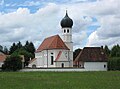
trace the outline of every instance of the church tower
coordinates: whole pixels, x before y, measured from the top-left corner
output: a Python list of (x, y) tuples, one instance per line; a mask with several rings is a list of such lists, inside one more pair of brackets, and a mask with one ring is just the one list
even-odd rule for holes
[(73, 67), (73, 48), (72, 35), (72, 31), (73, 21), (68, 15), (67, 10), (66, 13), (65, 17), (61, 20), (62, 34), (62, 39), (67, 46), (70, 50), (69, 55), (70, 66)]

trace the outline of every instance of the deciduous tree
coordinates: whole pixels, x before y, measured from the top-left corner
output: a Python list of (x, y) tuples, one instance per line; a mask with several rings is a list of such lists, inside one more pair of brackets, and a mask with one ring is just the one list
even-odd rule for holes
[(22, 60), (21, 62), (22, 58), (20, 56), (16, 55), (12, 55), (8, 57), (7, 56), (6, 60), (5, 60), (3, 65), (2, 66), (2, 70), (5, 71), (16, 71), (22, 69)]

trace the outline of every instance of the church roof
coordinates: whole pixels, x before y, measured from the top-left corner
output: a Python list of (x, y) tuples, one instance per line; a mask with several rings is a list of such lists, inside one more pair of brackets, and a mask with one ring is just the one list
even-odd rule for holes
[(54, 35), (56, 36), (52, 36), (45, 39), (44, 40), (40, 46), (38, 48), (36, 52), (39, 52), (44, 50), (57, 49), (64, 49), (69, 50), (69, 48), (68, 48), (60, 37), (59, 35)]
[(77, 61), (90, 62), (103, 62), (107, 61), (107, 57), (102, 48), (100, 47), (86, 47), (79, 53), (80, 54), (76, 57), (75, 62)]

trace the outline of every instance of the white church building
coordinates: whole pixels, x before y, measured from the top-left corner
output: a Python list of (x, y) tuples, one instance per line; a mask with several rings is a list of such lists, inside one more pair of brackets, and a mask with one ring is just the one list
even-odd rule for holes
[(39, 68), (46, 67), (44, 68), (53, 67), (73, 67), (73, 48), (72, 35), (72, 31), (73, 21), (68, 15), (66, 10), (66, 14), (64, 18), (62, 19), (60, 25), (61, 23), (62, 36), (62, 40), (59, 35), (55, 35), (44, 39), (44, 40), (38, 48), (35, 53), (35, 58), (31, 60), (28, 66), (29, 67), (35, 68)]

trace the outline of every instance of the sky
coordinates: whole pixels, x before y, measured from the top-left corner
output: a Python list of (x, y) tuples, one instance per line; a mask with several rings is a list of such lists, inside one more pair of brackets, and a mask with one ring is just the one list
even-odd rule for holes
[(102, 46), (107, 45), (111, 47), (116, 44), (120, 44), (120, 0), (0, 0), (0, 45), (10, 47), (14, 42), (16, 43), (20, 40), (24, 45), (27, 40), (33, 42), (37, 50), (38, 47), (45, 38), (54, 35), (59, 34), (61, 37), (62, 33), (61, 26), (60, 27), (60, 22), (65, 15), (65, 12), (67, 9), (69, 17), (73, 20), (73, 28), (72, 26), (73, 32), (73, 40), (74, 50), (78, 48), (89, 47), (98, 47)]

